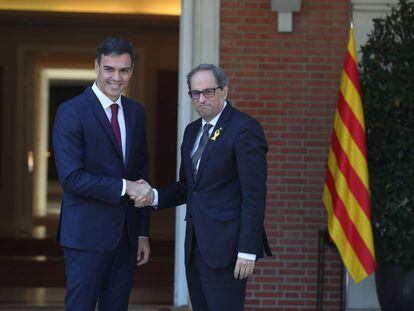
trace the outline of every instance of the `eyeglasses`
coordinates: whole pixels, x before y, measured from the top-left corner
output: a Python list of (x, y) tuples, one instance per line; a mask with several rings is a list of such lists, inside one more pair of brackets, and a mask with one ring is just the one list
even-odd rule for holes
[(221, 88), (219, 85), (218, 87), (212, 88), (207, 88), (201, 91), (189, 91), (188, 94), (191, 98), (193, 100), (198, 100), (200, 97), (202, 93), (205, 98), (210, 98), (214, 96), (217, 89)]

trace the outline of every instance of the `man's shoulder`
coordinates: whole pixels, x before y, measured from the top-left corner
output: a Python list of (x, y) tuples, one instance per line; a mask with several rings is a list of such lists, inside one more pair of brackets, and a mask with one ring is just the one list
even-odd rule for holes
[(184, 132), (183, 137), (184, 140), (196, 134), (200, 128), (201, 124), (201, 118), (199, 118), (194, 121), (193, 121), (186, 125)]
[(197, 119), (191, 122), (186, 126), (185, 131), (185, 132), (198, 131), (200, 128), (202, 123), (202, 119), (200, 118)]
[(128, 108), (140, 111), (144, 111), (144, 105), (139, 102), (127, 97), (123, 95), (122, 96), (122, 104), (123, 106), (127, 106)]
[(58, 110), (84, 110), (84, 106), (88, 100), (90, 100), (93, 95), (93, 93), (90, 87), (87, 87), (83, 92), (76, 96), (72, 98), (65, 101), (59, 105)]
[(195, 120), (191, 122), (187, 125), (187, 128), (197, 127), (201, 126), (201, 117), (200, 117)]
[(232, 111), (230, 118), (231, 121), (236, 122), (242, 124), (246, 124), (244, 123), (251, 124), (251, 123), (260, 124), (260, 122), (254, 117), (246, 112), (242, 111), (232, 105), (230, 106)]

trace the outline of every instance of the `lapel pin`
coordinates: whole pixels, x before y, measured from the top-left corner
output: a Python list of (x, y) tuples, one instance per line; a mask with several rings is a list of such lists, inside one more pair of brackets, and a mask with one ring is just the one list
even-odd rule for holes
[(216, 140), (220, 134), (220, 132), (222, 129), (221, 127), (215, 131), (213, 137), (212, 136), (211, 140), (216, 141)]

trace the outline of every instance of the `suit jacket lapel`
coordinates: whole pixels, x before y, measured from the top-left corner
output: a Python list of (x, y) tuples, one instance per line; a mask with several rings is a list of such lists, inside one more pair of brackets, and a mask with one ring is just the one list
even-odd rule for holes
[(191, 124), (191, 128), (190, 126), (189, 131), (188, 137), (184, 143), (185, 143), (184, 149), (183, 151), (184, 159), (183, 159), (185, 167), (186, 174), (188, 179), (192, 181), (192, 184), (196, 183), (195, 182), (192, 171), (191, 162), (191, 152), (193, 148), (195, 141), (195, 140), (200, 129), (202, 123), (200, 118)]
[(125, 124), (126, 136), (125, 157), (125, 166), (127, 167), (129, 159), (129, 151), (132, 150), (133, 137), (133, 133), (132, 129), (135, 128), (135, 118), (133, 118), (133, 115), (130, 110), (130, 106), (127, 100), (123, 97), (122, 98), (122, 103), (124, 115)]
[(109, 120), (102, 106), (90, 87), (88, 87), (85, 92), (88, 100), (96, 117), (108, 136), (109, 140), (112, 142), (113, 146), (116, 150), (119, 157), (121, 161), (123, 161), (122, 156), (122, 152), (119, 148), (115, 135), (113, 131)]
[[(210, 157), (221, 137), (220, 136), (224, 134), (226, 125), (233, 111), (233, 107), (228, 102), (213, 130), (212, 134), (205, 148), (201, 157), (196, 178), (196, 183), (202, 175), (205, 168)], [(216, 139), (213, 140), (214, 135), (216, 135)], [(217, 134), (214, 133), (217, 131)]]

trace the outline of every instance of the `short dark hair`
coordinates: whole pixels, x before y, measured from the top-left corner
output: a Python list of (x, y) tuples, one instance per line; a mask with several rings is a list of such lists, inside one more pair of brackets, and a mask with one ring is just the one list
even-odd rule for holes
[(121, 38), (112, 37), (108, 37), (101, 42), (98, 46), (97, 50), (96, 57), (98, 64), (100, 64), (102, 56), (111, 55), (116, 55), (129, 54), (131, 59), (131, 65), (133, 66), (135, 62), (135, 58), (136, 54), (135, 50), (132, 44), (128, 41)]
[(214, 75), (216, 79), (218, 86), (222, 89), (227, 85), (228, 81), (226, 76), (223, 70), (219, 67), (213, 64), (209, 64), (203, 63), (201, 64), (200, 64), (194, 68), (188, 73), (187, 78), (188, 89), (191, 91), (191, 81), (192, 77), (196, 72), (201, 71), (211, 71)]

